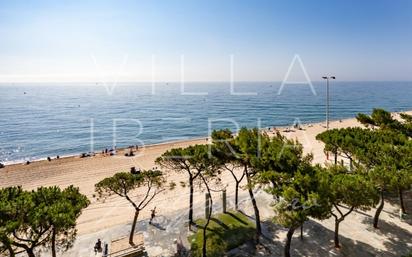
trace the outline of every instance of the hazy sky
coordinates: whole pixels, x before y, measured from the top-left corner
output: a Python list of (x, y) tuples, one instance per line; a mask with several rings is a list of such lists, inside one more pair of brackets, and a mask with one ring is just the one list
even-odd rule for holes
[[(317, 81), (324, 74), (334, 74), (341, 80), (412, 80), (412, 0), (317, 0), (227, 1), (223, 0), (127, 1), (10, 1), (0, 0), (0, 81), (99, 81), (103, 80), (136, 81), (150, 81), (153, 76), (158, 81), (179, 81), (182, 75), (182, 57), (185, 81), (226, 81), (230, 79), (230, 60), (233, 55), (233, 75), (235, 80), (250, 80), (254, 81), (283, 80), (295, 54), (299, 55), (310, 78)], [(290, 77), (302, 78), (303, 74), (297, 61)]]

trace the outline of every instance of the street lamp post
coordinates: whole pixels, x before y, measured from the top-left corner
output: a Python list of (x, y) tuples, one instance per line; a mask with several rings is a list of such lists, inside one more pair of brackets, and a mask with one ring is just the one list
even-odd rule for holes
[(329, 79), (336, 79), (336, 77), (334, 76), (323, 76), (322, 78), (326, 80), (327, 82), (327, 90), (326, 95), (327, 93), (326, 102), (326, 128), (328, 131), (329, 127)]

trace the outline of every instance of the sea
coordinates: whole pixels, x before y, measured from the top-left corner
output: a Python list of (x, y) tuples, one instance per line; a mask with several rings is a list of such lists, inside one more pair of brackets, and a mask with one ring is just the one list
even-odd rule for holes
[[(86, 152), (101, 152), (103, 148), (126, 147), (133, 145), (147, 145), (187, 139), (207, 137), (213, 129), (229, 128), (234, 131), (242, 127), (258, 127), (289, 126), (324, 121), (326, 117), (326, 80), (304, 84), (291, 84), (279, 82), (200, 82), (170, 83), (164, 82), (148, 83), (0, 83), (0, 162), (9, 163), (60, 156), (75, 155)], [(412, 82), (343, 82), (330, 80), (329, 93), (330, 119), (334, 120), (354, 117), (358, 113), (370, 113), (373, 108), (383, 108), (395, 112), (412, 110)]]

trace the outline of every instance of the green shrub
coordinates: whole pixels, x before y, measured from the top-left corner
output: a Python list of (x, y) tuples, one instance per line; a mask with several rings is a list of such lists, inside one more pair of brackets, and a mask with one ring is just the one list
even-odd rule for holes
[[(255, 231), (255, 225), (244, 215), (238, 212), (227, 212), (229, 213), (214, 215), (212, 218), (208, 227), (207, 236), (207, 255), (211, 257), (222, 257), (228, 251), (241, 245), (246, 242), (254, 239)], [(202, 254), (202, 249), (203, 231), (200, 227), (195, 234), (189, 237), (189, 242), (191, 242), (191, 252), (193, 257), (200, 257)], [(202, 219), (195, 222), (200, 226), (203, 226), (207, 220)]]
[(412, 257), (412, 252), (409, 252), (411, 253), (401, 256), (404, 257)]

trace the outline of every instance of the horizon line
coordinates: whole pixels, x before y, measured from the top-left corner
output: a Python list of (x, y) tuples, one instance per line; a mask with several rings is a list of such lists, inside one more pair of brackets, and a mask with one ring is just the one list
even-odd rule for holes
[[(52, 83), (67, 84), (76, 84), (80, 83), (95, 84), (119, 84), (142, 83), (167, 84), (169, 83), (176, 84), (181, 84), (182, 82), (174, 80), (169, 81), (165, 80), (159, 81), (124, 81), (82, 81), (77, 81), (0, 81), (0, 84), (37, 84), (44, 83), (48, 84)], [(236, 81), (224, 80), (187, 80), (183, 82), (185, 83), (245, 83), (282, 83), (282, 80), (240, 80)], [(411, 80), (341, 80), (337, 79), (333, 81), (336, 82), (395, 82), (412, 82), (412, 78)], [(285, 81), (285, 84), (294, 85), (298, 85), (309, 84), (309, 82), (321, 82), (325, 80), (310, 80), (305, 83), (305, 81), (300, 82), (292, 81)]]

